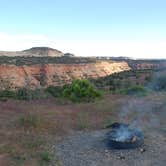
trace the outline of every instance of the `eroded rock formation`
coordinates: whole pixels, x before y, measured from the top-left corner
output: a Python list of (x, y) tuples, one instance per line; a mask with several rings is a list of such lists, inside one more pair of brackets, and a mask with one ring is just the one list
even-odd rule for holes
[(67, 83), (70, 83), (73, 79), (94, 78), (103, 77), (111, 74), (117, 72), (125, 71), (126, 70), (130, 70), (130, 67), (129, 67), (127, 62), (121, 61), (123, 62), (117, 62), (99, 61), (101, 62), (91, 63), (69, 64), (44, 64), (25, 66), (26, 65), (21, 66), (11, 65), (4, 64), (0, 65), (0, 89), (10, 88), (11, 89), (15, 89), (23, 87), (31, 88), (32, 89), (50, 86), (51, 85), (58, 86), (63, 85)]

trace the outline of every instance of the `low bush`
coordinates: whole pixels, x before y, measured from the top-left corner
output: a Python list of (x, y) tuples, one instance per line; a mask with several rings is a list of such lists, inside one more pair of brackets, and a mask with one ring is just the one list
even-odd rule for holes
[(48, 87), (47, 87), (45, 91), (50, 94), (54, 97), (61, 97), (62, 95), (63, 87), (60, 87), (50, 86)]
[(95, 99), (100, 97), (101, 96), (101, 92), (95, 88), (95, 87), (90, 81), (86, 80), (74, 80), (70, 85), (64, 86), (63, 95), (63, 97), (67, 98), (74, 102), (87, 102), (94, 101)]
[(42, 152), (40, 156), (42, 161), (46, 162), (50, 162), (52, 157), (50, 153), (47, 151), (43, 151), (45, 152)]
[(15, 92), (10, 90), (6, 90), (8, 89), (0, 91), (0, 98), (15, 98), (16, 96)]
[(145, 88), (145, 87), (138, 85), (134, 85), (130, 87), (127, 87), (129, 88), (119, 90), (118, 92), (122, 94), (131, 95), (146, 95), (147, 91)]
[(17, 99), (23, 100), (27, 100), (31, 98), (30, 97), (28, 89), (24, 88), (20, 88), (22, 89), (18, 89), (18, 92), (17, 90), (16, 95)]

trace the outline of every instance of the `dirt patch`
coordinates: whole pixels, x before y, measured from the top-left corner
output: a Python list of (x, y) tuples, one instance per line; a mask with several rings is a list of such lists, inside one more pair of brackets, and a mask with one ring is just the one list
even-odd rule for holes
[(121, 165), (122, 166), (159, 166), (165, 166), (166, 161), (165, 154), (166, 156), (165, 132), (151, 131), (146, 135), (145, 144), (140, 148), (129, 150), (115, 150), (108, 148), (104, 140), (107, 130), (98, 130), (100, 131), (86, 132), (79, 132), (67, 137), (63, 142), (55, 146), (55, 151), (59, 158), (63, 163), (64, 166), (117, 166)]

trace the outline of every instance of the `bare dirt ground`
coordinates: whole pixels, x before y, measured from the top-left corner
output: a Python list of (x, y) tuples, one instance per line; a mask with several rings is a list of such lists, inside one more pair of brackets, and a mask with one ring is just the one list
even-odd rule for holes
[(163, 94), (154, 94), (144, 98), (131, 98), (126, 101), (124, 106), (122, 103), (121, 111), (118, 112), (118, 120), (125, 122), (129, 122), (133, 127), (141, 129), (143, 131), (145, 138), (144, 145), (140, 148), (129, 150), (116, 150), (109, 148), (105, 142), (106, 134), (109, 130), (99, 130), (88, 132), (78, 132), (71, 135), (64, 139), (64, 141), (55, 147), (56, 154), (58, 155), (64, 166), (120, 166), (118, 165), (125, 166), (165, 166), (166, 160), (166, 125), (165, 121), (166, 115), (165, 108), (165, 98)]
[(55, 148), (56, 153), (59, 157), (59, 159), (64, 163), (61, 165), (68, 166), (120, 166), (118, 165), (125, 166), (165, 166), (166, 160), (166, 144), (165, 133), (159, 132), (150, 131), (146, 136), (145, 140), (145, 144), (140, 148), (135, 149), (131, 150), (115, 150), (108, 148), (104, 141), (104, 136), (107, 131), (103, 130), (99, 130), (101, 131), (86, 132), (76, 133), (72, 136), (67, 137), (64, 141), (57, 146)]
[[(65, 104), (54, 99), (30, 101), (23, 101), (9, 100), (6, 102), (0, 102), (0, 165), (5, 166), (13, 166), (17, 165), (28, 166), (48, 165), (53, 166), (57, 166), (61, 165), (66, 166), (120, 166), (118, 165), (127, 166), (165, 166), (166, 160), (166, 95), (165, 93), (152, 93), (144, 97), (140, 97), (117, 95), (106, 95), (102, 100), (91, 103), (73, 104), (69, 103)], [(140, 148), (132, 150), (117, 150), (109, 149), (104, 142), (105, 134), (109, 129), (103, 129), (106, 125), (116, 121), (130, 123), (133, 127), (141, 129), (145, 136), (145, 142), (142, 148), (146, 150), (142, 153)], [(44, 151), (43, 145), (48, 145), (47, 149), (51, 154), (51, 159), (47, 161), (45, 158), (41, 158), (40, 153)], [(35, 118), (27, 122), (27, 113), (30, 114), (35, 115)], [(44, 143), (39, 140), (44, 138)]]

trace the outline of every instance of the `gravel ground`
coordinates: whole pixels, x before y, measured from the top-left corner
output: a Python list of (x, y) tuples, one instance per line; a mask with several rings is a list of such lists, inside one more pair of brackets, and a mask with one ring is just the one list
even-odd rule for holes
[(150, 131), (150, 129), (146, 135), (145, 133), (145, 142), (143, 146), (139, 148), (130, 150), (117, 150), (109, 149), (106, 145), (104, 141), (105, 135), (108, 130), (99, 130), (101, 131), (83, 132), (76, 132), (71, 135), (66, 137), (63, 141), (59, 143), (54, 147), (55, 153), (57, 155), (63, 166), (166, 166), (166, 132), (164, 131), (154, 130)]

